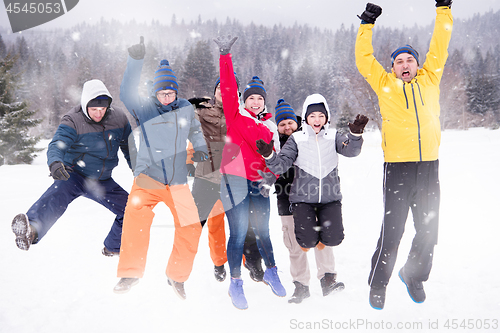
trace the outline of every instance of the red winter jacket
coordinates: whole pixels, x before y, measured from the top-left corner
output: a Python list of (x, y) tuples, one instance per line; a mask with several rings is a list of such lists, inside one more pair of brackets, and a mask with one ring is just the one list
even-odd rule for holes
[(269, 119), (271, 114), (263, 117), (259, 120), (253, 113), (240, 106), (237, 86), (232, 63), (231, 54), (220, 55), (220, 82), (224, 113), (226, 120), (227, 131), (226, 142), (224, 147), (221, 165), (221, 173), (234, 175), (242, 177), (252, 181), (257, 181), (263, 178), (256, 172), (259, 170), (266, 172), (270, 172), (266, 165), (264, 158), (257, 152), (256, 141), (262, 139), (268, 143), (274, 138), (275, 149), (279, 151), (279, 140), (276, 125)]

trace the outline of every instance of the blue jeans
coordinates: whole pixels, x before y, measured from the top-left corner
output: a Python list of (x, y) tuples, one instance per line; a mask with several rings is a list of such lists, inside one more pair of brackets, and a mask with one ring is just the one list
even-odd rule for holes
[(104, 244), (108, 250), (115, 252), (119, 252), (121, 243), (121, 238), (123, 219), (128, 193), (122, 188), (111, 178), (104, 180), (91, 180), (75, 172), (71, 172), (68, 181), (56, 180), (27, 212), (27, 215), (31, 225), (36, 229), (38, 238), (33, 243), (37, 243), (48, 231), (62, 215), (72, 201), (80, 196), (83, 196), (101, 204), (112, 212), (116, 217), (110, 231), (105, 239)]
[(230, 232), (227, 248), (227, 257), (230, 269), (231, 278), (239, 278), (241, 274), (241, 264), (245, 240), (248, 228), (250, 224), (256, 236), (258, 249), (264, 260), (265, 264), (268, 268), (275, 266), (273, 250), (269, 234), (269, 226), (270, 204), (269, 198), (262, 196), (258, 188), (258, 183), (246, 179), (241, 177), (230, 175), (223, 175), (221, 183), (221, 199), (227, 216)]

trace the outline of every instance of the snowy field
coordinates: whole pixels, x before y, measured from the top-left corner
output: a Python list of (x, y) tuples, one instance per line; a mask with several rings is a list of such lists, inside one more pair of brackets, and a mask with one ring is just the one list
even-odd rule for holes
[[(343, 292), (326, 297), (322, 296), (319, 282), (316, 278), (313, 252), (308, 253), (312, 273), (311, 296), (301, 304), (288, 304), (287, 300), (294, 291), (289, 269), (288, 253), (282, 241), (281, 222), (276, 210), (276, 198), (272, 196), (271, 235), (280, 277), (287, 291), (287, 297), (281, 298), (274, 295), (268, 286), (250, 280), (247, 269), (242, 269), (245, 292), (250, 308), (244, 311), (234, 308), (228, 295), (229, 279), (221, 283), (213, 278), (213, 265), (209, 256), (207, 229), (203, 231), (193, 271), (185, 285), (187, 300), (181, 301), (168, 286), (164, 271), (172, 245), (174, 229), (170, 213), (164, 204), (156, 206), (145, 277), (128, 294), (113, 294), (118, 258), (107, 258), (100, 253), (103, 241), (115, 217), (104, 208), (85, 198), (77, 199), (41, 242), (26, 252), (17, 249), (10, 226), (13, 217), (29, 208), (52, 182), (46, 164), (45, 151), (30, 165), (0, 166), (0, 200), (1, 206), (0, 243), (0, 333), (56, 333), (200, 332), (377, 331), (432, 332), (459, 331), (465, 332), (500, 331), (500, 219), (496, 210), (500, 205), (500, 130), (473, 129), (468, 131), (447, 131), (443, 133), (440, 155), (440, 175), (442, 192), (439, 243), (435, 250), (434, 266), (429, 281), (424, 284), (428, 299), (422, 304), (413, 303), (396, 273), (404, 264), (414, 232), (410, 213), (394, 274), (388, 287), (385, 309), (380, 312), (369, 307), (367, 279), (382, 220), (382, 155), (379, 132), (366, 133), (362, 154), (354, 159), (341, 158), (339, 166), (342, 186), (345, 241), (334, 250), (339, 280), (345, 282), (346, 288)], [(132, 175), (123, 159), (114, 173), (114, 179), (129, 192), (132, 182)]]

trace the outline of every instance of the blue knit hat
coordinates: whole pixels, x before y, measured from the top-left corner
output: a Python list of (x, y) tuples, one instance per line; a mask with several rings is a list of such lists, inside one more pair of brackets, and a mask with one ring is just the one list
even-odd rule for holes
[(282, 121), (287, 119), (291, 119), (295, 121), (298, 126), (298, 121), (294, 111), (290, 104), (286, 103), (284, 99), (279, 99), (275, 108), (275, 118), (276, 124), (278, 124)]
[(394, 62), (396, 57), (400, 54), (403, 53), (407, 53), (411, 54), (416, 60), (418, 65), (419, 63), (419, 55), (417, 51), (410, 45), (406, 45), (402, 47), (400, 47), (394, 51), (391, 55), (391, 64), (392, 66)]
[[(238, 77), (235, 71), (234, 74), (235, 77), (238, 90), (239, 90), (239, 88), (240, 82)], [(215, 84), (214, 89), (214, 93), (215, 95), (215, 91), (217, 87), (220, 83), (220, 77), (218, 77)]]
[(256, 94), (261, 95), (264, 99), (265, 101), (267, 95), (266, 91), (264, 87), (264, 82), (257, 76), (253, 76), (252, 80), (250, 80), (250, 81), (245, 88), (243, 95), (243, 101), (245, 102), (247, 98), (251, 95)]
[(171, 68), (168, 61), (164, 59), (160, 63), (160, 64), (155, 72), (155, 76), (153, 80), (153, 91), (155, 95), (158, 91), (170, 89), (171, 90), (178, 91), (178, 86), (176, 77), (174, 72)]

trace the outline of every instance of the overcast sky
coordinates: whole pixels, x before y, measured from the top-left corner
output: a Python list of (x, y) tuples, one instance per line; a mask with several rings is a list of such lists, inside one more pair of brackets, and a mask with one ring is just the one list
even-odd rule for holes
[[(359, 25), (359, 19), (355, 16), (363, 11), (367, 2), (366, 0), (254, 0), (250, 1), (228, 0), (209, 1), (205, 0), (80, 0), (76, 7), (63, 16), (40, 26), (41, 28), (68, 27), (82, 21), (93, 22), (98, 22), (101, 17), (118, 19), (124, 21), (134, 19), (139, 22), (150, 22), (153, 18), (162, 21), (166, 24), (170, 24), (172, 15), (175, 14), (179, 22), (183, 19), (187, 23), (201, 16), (202, 20), (216, 19), (220, 22), (225, 22), (227, 17), (237, 20), (244, 24), (252, 22), (271, 26), (275, 24), (292, 25), (296, 22), (303, 24), (336, 30), (343, 23), (348, 27), (352, 24)], [(401, 26), (426, 25), (431, 23), (435, 16), (435, 0), (377, 0), (373, 2), (383, 7), (382, 17), (377, 20), (377, 24), (395, 27)], [(455, 19), (466, 19), (477, 13), (483, 13), (491, 10), (495, 12), (500, 10), (500, 0), (455, 0), (452, 7)], [(4, 5), (0, 4), (0, 21), (2, 26), (10, 28)]]

